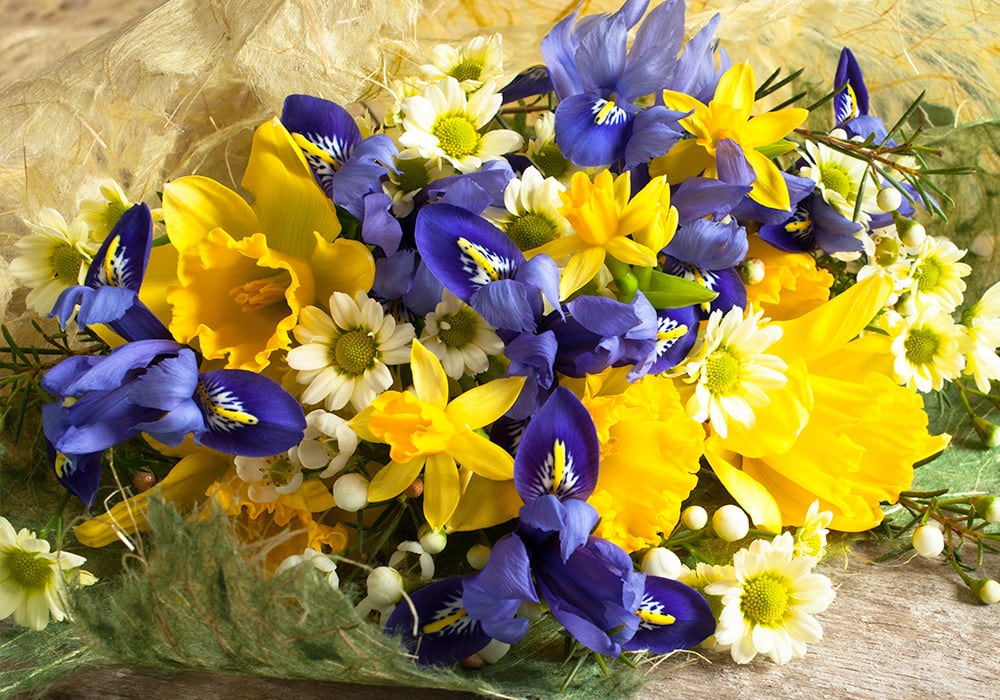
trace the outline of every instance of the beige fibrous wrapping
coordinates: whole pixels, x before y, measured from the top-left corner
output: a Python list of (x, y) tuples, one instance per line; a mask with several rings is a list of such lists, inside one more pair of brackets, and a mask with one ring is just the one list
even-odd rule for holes
[[(476, 34), (502, 32), (507, 75), (541, 61), (538, 43), (554, 22), (577, 7), (571, 0), (554, 5), (543, 0), (332, 0), (169, 0), (159, 8), (98, 39), (27, 78), (0, 88), (0, 295), (0, 321), (10, 324), (24, 314), (23, 298), (6, 266), (15, 254), (12, 245), (45, 205), (72, 218), (81, 199), (98, 198), (98, 182), (113, 176), (132, 199), (157, 204), (157, 192), (170, 177), (201, 173), (238, 188), (254, 126), (279, 113), (286, 94), (309, 93), (347, 104), (376, 95), (394, 75), (415, 70), (420, 50), (441, 42), (456, 42)], [(839, 49), (850, 45), (864, 67), (874, 103), (889, 122), (923, 89), (929, 104), (940, 105), (956, 124), (994, 118), (1000, 77), (1000, 4), (994, 1), (950, 3), (908, 0), (691, 0), (686, 19), (692, 33), (718, 12), (723, 16), (717, 35), (733, 60), (750, 60), (761, 80), (777, 67), (804, 67), (817, 89), (829, 89)], [(583, 14), (616, 9), (620, 0), (584, 0)]]

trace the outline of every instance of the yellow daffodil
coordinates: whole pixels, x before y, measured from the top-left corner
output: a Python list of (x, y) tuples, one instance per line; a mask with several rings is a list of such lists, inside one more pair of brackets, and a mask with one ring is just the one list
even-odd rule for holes
[(486, 479), (509, 480), (513, 478), (513, 458), (504, 450), (475, 431), (499, 419), (513, 404), (525, 382), (523, 377), (503, 378), (469, 389), (452, 401), (448, 402), (448, 380), (440, 361), (418, 341), (413, 340), (410, 362), (413, 375), (413, 389), (403, 392), (391, 390), (384, 392), (350, 422), (351, 428), (364, 440), (389, 444), (391, 461), (374, 476), (369, 487), (369, 501), (376, 502), (391, 499), (406, 489), (424, 471), (424, 514), (431, 527), (436, 530), (444, 526), (455, 511), (462, 495), (463, 485), (457, 465)]
[[(892, 379), (891, 361), (884, 361), (890, 338), (873, 334), (855, 338), (884, 305), (893, 288), (892, 279), (880, 274), (862, 281), (840, 295), (796, 319), (780, 323), (782, 338), (769, 349), (792, 366), (805, 370), (804, 383), (792, 379), (757, 416), (769, 430), (752, 432), (733, 431), (725, 438), (713, 433), (705, 443), (706, 456), (720, 480), (760, 527), (776, 532), (781, 526), (801, 525), (813, 502), (818, 500), (818, 509), (832, 512), (831, 529), (858, 532), (874, 527), (882, 520), (881, 501), (894, 502), (912, 481), (914, 464), (945, 448), (949, 436), (929, 436), (922, 401), (914, 390), (898, 386)], [(804, 387), (808, 420), (783, 444), (760, 440), (781, 422), (790, 400), (784, 396), (792, 387)]]
[(163, 208), (168, 236), (179, 257), (177, 276), (181, 285), (172, 288), (166, 297), (174, 309), (170, 329), (177, 340), (187, 343), (198, 337), (206, 359), (227, 359), (227, 367), (259, 371), (267, 366), (272, 351), (287, 349), (301, 308), (318, 301), (325, 302), (335, 290), (349, 294), (370, 289), (374, 275), (374, 262), (367, 248), (359, 242), (338, 239), (341, 229), (333, 203), (318, 186), (298, 146), (277, 119), (260, 126), (255, 133), (251, 155), (242, 184), (253, 196), (253, 205), (215, 180), (199, 176), (183, 177), (164, 186)]
[(756, 236), (750, 236), (747, 258), (761, 260), (764, 270), (763, 279), (756, 283), (747, 285), (747, 302), (755, 307), (764, 310), (765, 315), (776, 321), (796, 318), (817, 307), (829, 299), (833, 276), (825, 270), (817, 267), (814, 256), (804, 253), (784, 252), (768, 244)]
[(755, 91), (753, 70), (747, 62), (733, 65), (721, 78), (712, 99), (707, 106), (687, 94), (668, 90), (663, 91), (663, 99), (669, 109), (694, 113), (680, 120), (680, 125), (696, 138), (679, 141), (666, 155), (652, 160), (649, 170), (651, 175), (666, 175), (671, 183), (678, 183), (690, 177), (702, 174), (706, 177), (717, 178), (716, 150), (719, 140), (728, 139), (738, 144), (757, 177), (749, 194), (750, 198), (766, 207), (784, 210), (790, 210), (789, 195), (780, 171), (760, 148), (779, 146), (779, 150), (790, 150), (794, 144), (782, 141), (791, 131), (803, 123), (808, 115), (808, 110), (800, 108), (786, 108), (751, 117)]
[(569, 256), (560, 281), (560, 298), (564, 299), (582, 287), (598, 273), (609, 254), (622, 263), (652, 268), (657, 262), (656, 255), (672, 238), (677, 226), (678, 211), (670, 205), (670, 191), (665, 178), (654, 178), (638, 193), (630, 199), (631, 189), (630, 174), (626, 172), (614, 178), (609, 171), (603, 170), (592, 180), (583, 172), (574, 173), (569, 190), (559, 193), (564, 205), (559, 211), (571, 225), (575, 233), (557, 239), (530, 251), (529, 255), (546, 254), (558, 261)]

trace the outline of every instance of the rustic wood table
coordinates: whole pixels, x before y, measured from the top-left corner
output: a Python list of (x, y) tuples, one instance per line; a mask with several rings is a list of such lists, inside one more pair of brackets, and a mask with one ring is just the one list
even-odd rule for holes
[[(867, 562), (872, 553), (862, 547), (848, 560), (829, 562), (822, 567), (837, 588), (837, 599), (819, 618), (824, 627), (824, 639), (809, 648), (807, 656), (782, 667), (760, 658), (748, 666), (737, 666), (724, 655), (714, 654), (675, 656), (650, 671), (651, 679), (639, 696), (652, 700), (695, 697), (760, 699), (797, 698), (1000, 698), (1000, 606), (980, 606), (945, 563), (919, 559), (896, 565), (872, 565)], [(0, 0), (0, 86), (21, 78), (105, 32), (160, 5), (163, 0)], [(412, 692), (306, 681), (280, 681), (253, 677), (129, 668), (91, 670), (56, 684), (49, 696), (65, 698), (169, 698), (173, 700), (237, 697), (245, 699), (291, 694), (302, 699), (335, 696), (391, 698), (413, 696)], [(438, 697), (439, 693), (421, 692), (419, 697)], [(1000, 569), (985, 573), (1000, 578)]]

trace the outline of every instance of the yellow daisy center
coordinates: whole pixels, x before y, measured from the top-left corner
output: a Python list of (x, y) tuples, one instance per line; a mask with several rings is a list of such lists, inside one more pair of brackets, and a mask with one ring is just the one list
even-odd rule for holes
[(117, 200), (113, 200), (108, 202), (104, 215), (104, 222), (109, 231), (117, 224), (123, 214), (128, 210), (129, 206), (122, 202)]
[(930, 292), (936, 289), (939, 285), (943, 270), (941, 262), (935, 258), (926, 258), (923, 262), (916, 267), (914, 275), (919, 292)]
[(442, 317), (438, 322), (438, 337), (442, 343), (451, 348), (461, 348), (471, 344), (476, 334), (478, 325), (475, 312), (470, 309), (462, 308), (455, 312)]
[(460, 82), (468, 80), (478, 80), (482, 72), (484, 66), (483, 62), (479, 60), (466, 58), (456, 65), (449, 74)]
[(554, 143), (548, 143), (541, 147), (533, 157), (532, 160), (536, 167), (541, 171), (544, 176), (558, 178), (566, 171), (568, 163), (557, 145)]
[(739, 382), (739, 374), (740, 362), (738, 357), (727, 348), (721, 347), (705, 359), (704, 373), (706, 380), (706, 387), (713, 395), (724, 395), (730, 393), (736, 388)]
[(346, 375), (357, 376), (362, 374), (371, 367), (377, 355), (377, 344), (373, 335), (361, 329), (356, 329), (343, 334), (336, 341), (333, 347), (333, 359)]
[(63, 244), (54, 249), (49, 257), (49, 267), (55, 277), (69, 284), (75, 284), (78, 279), (81, 266), (85, 261), (84, 256), (71, 246)]
[(400, 172), (393, 177), (396, 181), (399, 188), (402, 192), (412, 192), (421, 189), (430, 183), (425, 162), (421, 159), (408, 159), (406, 160), (397, 160), (396, 166)]
[(740, 609), (745, 619), (752, 624), (768, 627), (774, 627), (780, 625), (789, 607), (789, 592), (787, 579), (773, 572), (765, 572), (746, 581), (743, 586), (743, 591), (740, 601)]
[(31, 552), (16, 548), (12, 548), (3, 554), (4, 567), (8, 573), (9, 578), (14, 581), (18, 588), (33, 590), (44, 589), (51, 580), (52, 576), (52, 562), (40, 556), (35, 552)]
[(432, 129), (432, 134), (438, 139), (440, 148), (448, 156), (454, 158), (461, 158), (475, 152), (479, 145), (480, 137), (474, 125), (464, 116), (448, 116), (439, 119)]
[(545, 218), (536, 214), (526, 214), (515, 219), (507, 228), (507, 234), (520, 250), (527, 251), (554, 240), (557, 236), (557, 232), (552, 223)]
[(905, 356), (908, 362), (914, 365), (920, 365), (932, 363), (937, 353), (940, 341), (938, 334), (933, 329), (923, 328), (915, 328), (910, 331), (904, 342)]
[(833, 191), (845, 198), (847, 198), (851, 190), (851, 180), (848, 171), (841, 165), (837, 163), (824, 163), (821, 167), (820, 178), (821, 176), (821, 182), (825, 189)]

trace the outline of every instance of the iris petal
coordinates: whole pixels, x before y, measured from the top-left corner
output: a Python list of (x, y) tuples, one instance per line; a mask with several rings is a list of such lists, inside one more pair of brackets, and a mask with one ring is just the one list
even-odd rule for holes
[(633, 638), (623, 644), (622, 648), (629, 651), (644, 650), (660, 654), (693, 647), (713, 633), (715, 628), (715, 619), (705, 598), (694, 589), (677, 581), (655, 576), (647, 576), (642, 598), (636, 614), (641, 620)]
[(565, 157), (578, 165), (586, 167), (609, 165), (623, 158), (626, 146), (632, 133), (633, 116), (621, 108), (594, 94), (577, 94), (562, 100), (556, 110), (556, 142)]

